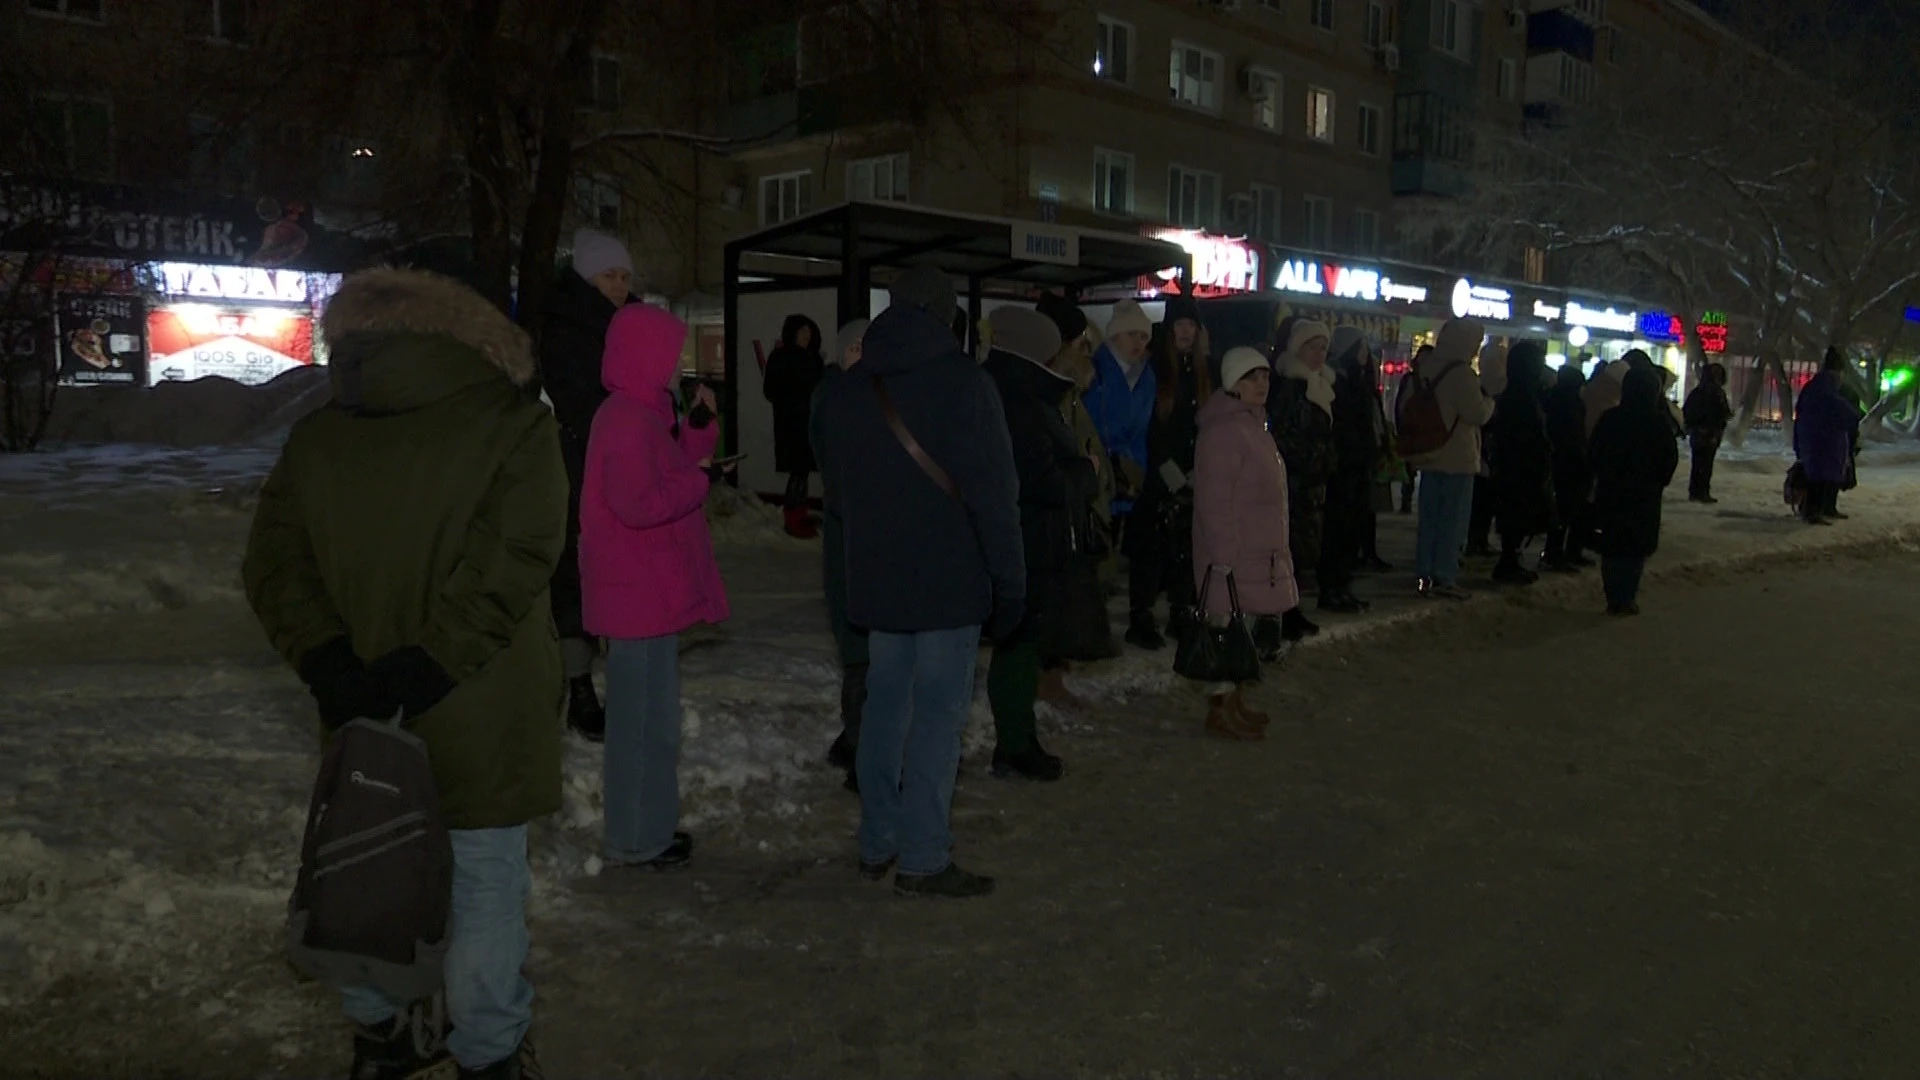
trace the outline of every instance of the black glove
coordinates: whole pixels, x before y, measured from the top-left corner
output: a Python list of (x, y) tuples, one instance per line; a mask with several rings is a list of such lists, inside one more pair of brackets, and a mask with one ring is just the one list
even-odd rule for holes
[(1027, 613), (1024, 598), (1001, 598), (996, 598), (994, 609), (986, 627), (988, 639), (997, 644), (1011, 642), (1024, 624)]
[(417, 645), (400, 648), (377, 659), (368, 666), (369, 676), (396, 702), (405, 719), (414, 719), (431, 710), (456, 689), (457, 684), (446, 670), (423, 648)]
[(388, 720), (400, 709), (399, 703), (374, 680), (353, 649), (348, 638), (340, 636), (308, 652), (299, 665), (299, 675), (317, 702), (322, 722), (331, 730), (336, 730), (355, 719), (364, 718)]

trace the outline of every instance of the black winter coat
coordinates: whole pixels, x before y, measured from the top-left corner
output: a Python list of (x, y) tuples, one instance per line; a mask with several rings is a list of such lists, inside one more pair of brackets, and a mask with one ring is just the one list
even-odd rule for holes
[[(763, 378), (763, 394), (773, 408), (775, 469), (781, 473), (811, 473), (818, 469), (808, 433), (810, 413), (814, 392), (824, 378), (825, 366), (818, 326), (805, 316), (791, 315), (783, 328), (782, 340), (768, 358)], [(801, 329), (811, 330), (810, 344), (803, 348), (797, 340)]]
[(607, 329), (618, 308), (591, 284), (570, 269), (563, 271), (547, 299), (539, 342), (541, 378), (560, 428), (560, 446), (570, 488), (564, 547), (551, 584), (551, 609), (561, 638), (585, 638), (578, 559), (580, 500), (586, 464), (587, 443), (595, 414), (609, 395), (602, 382), (602, 356)]
[(1492, 420), (1488, 423), (1490, 478), (1496, 518), (1502, 535), (1539, 536), (1552, 529), (1555, 519), (1553, 468), (1554, 451), (1539, 393), (1512, 386), (1501, 396)]
[(1044, 636), (1045, 628), (1036, 625), (1042, 610), (1041, 599), (1048, 596), (1056, 575), (1072, 551), (1072, 532), (1086, 528), (1097, 489), (1097, 474), (1059, 410), (1073, 383), (1023, 358), (996, 349), (982, 367), (996, 384), (1005, 413), (1019, 485), (1019, 510), (1027, 578), (1030, 630)]
[(1687, 430), (1719, 439), (1733, 418), (1734, 412), (1725, 389), (1719, 386), (1704, 382), (1688, 395), (1683, 407), (1684, 424)]
[[(1017, 474), (1005, 415), (995, 384), (957, 344), (948, 325), (921, 309), (897, 304), (872, 322), (864, 339), (861, 364), (827, 384), (819, 402), (818, 425), (827, 466), (826, 489), (835, 493), (845, 530), (849, 621), (861, 629), (905, 633), (983, 625), (997, 607), (1024, 609), (1027, 593)], [(917, 464), (887, 423), (873, 382), (879, 378), (908, 432), (958, 487), (959, 499), (948, 494)]]
[(1661, 529), (1662, 495), (1677, 470), (1679, 455), (1668, 408), (1661, 396), (1656, 377), (1630, 372), (1620, 406), (1608, 411), (1596, 425), (1589, 448), (1596, 477), (1594, 520), (1599, 535), (1594, 549), (1604, 556), (1645, 559), (1657, 551)]
[[(1295, 568), (1302, 571), (1319, 564), (1330, 488), (1339, 467), (1334, 417), (1308, 399), (1306, 381), (1275, 374), (1268, 402), (1269, 428), (1288, 471), (1290, 545)], [(1334, 410), (1341, 406), (1336, 395)]]
[(1552, 473), (1557, 505), (1562, 523), (1573, 523), (1590, 499), (1593, 480), (1588, 455), (1586, 428), (1586, 404), (1581, 395), (1582, 383), (1575, 382), (1567, 385), (1558, 385), (1548, 393), (1545, 408), (1548, 437), (1552, 448)]

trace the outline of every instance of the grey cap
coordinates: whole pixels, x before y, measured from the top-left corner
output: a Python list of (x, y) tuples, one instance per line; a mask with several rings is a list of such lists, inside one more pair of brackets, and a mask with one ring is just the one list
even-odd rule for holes
[(927, 265), (913, 268), (892, 283), (889, 290), (891, 304), (917, 308), (928, 311), (944, 322), (951, 320), (958, 308), (957, 297), (951, 279), (943, 272)]
[(991, 347), (1045, 367), (1060, 350), (1062, 343), (1059, 327), (1051, 317), (1034, 309), (1015, 306), (1004, 306), (993, 310), (988, 319), (991, 330)]

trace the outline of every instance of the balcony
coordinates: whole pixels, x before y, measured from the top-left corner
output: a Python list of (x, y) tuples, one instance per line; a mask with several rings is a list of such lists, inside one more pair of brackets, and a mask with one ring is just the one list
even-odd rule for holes
[(1531, 56), (1546, 53), (1562, 53), (1590, 63), (1595, 59), (1598, 33), (1595, 25), (1571, 6), (1533, 12), (1528, 21), (1528, 51)]

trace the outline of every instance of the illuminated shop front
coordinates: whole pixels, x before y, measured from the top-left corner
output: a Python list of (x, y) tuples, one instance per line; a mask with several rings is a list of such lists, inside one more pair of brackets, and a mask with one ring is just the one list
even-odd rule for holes
[(148, 385), (218, 376), (246, 385), (263, 385), (286, 372), (319, 362), (314, 331), (317, 308), (339, 285), (339, 276), (286, 270), (166, 262), (152, 268), (157, 301), (147, 319)]

